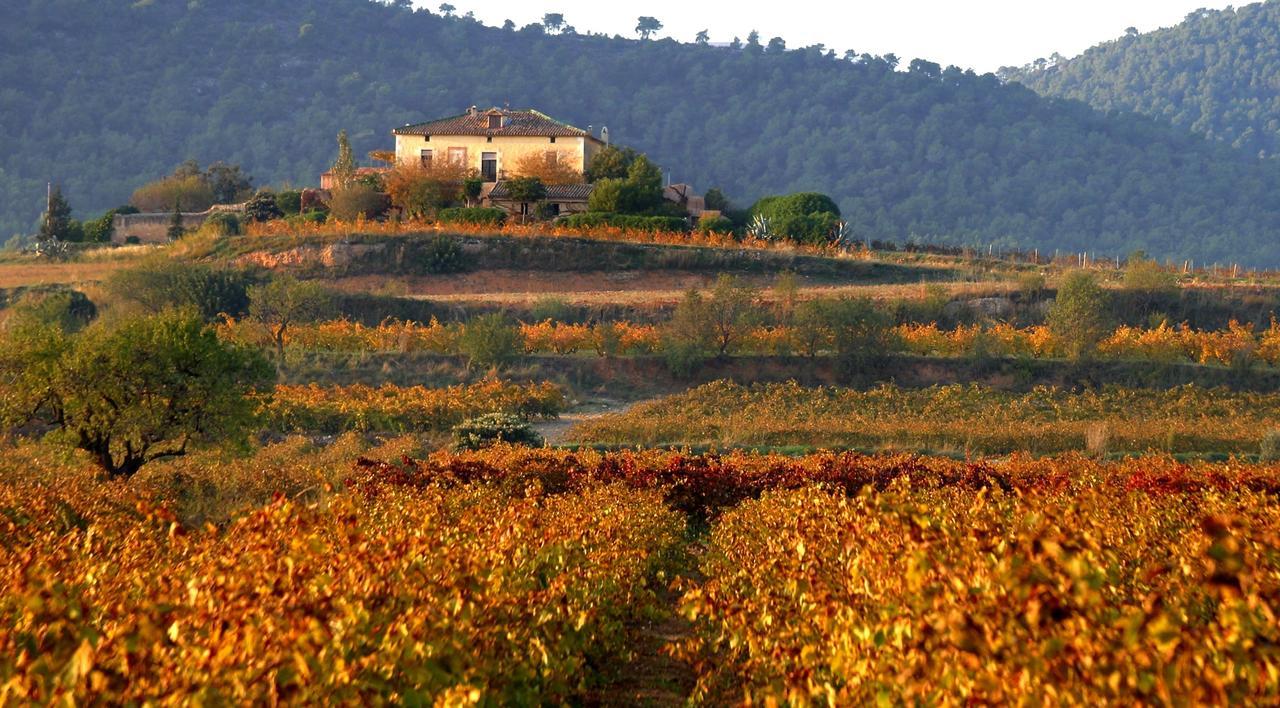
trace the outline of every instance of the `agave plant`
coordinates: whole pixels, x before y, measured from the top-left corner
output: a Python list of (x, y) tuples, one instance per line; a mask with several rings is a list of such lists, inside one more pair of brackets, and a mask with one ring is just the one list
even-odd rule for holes
[(774, 238), (768, 218), (761, 214), (757, 214), (748, 225), (747, 230), (747, 235), (753, 238), (763, 240), (771, 240)]
[(832, 244), (842, 246), (848, 246), (852, 244), (854, 239), (851, 225), (845, 220), (837, 220), (833, 226), (829, 237)]
[(51, 260), (55, 260), (59, 261), (68, 259), (70, 249), (67, 243), (55, 237), (47, 239), (42, 239), (37, 241), (34, 246), (34, 250), (37, 256)]

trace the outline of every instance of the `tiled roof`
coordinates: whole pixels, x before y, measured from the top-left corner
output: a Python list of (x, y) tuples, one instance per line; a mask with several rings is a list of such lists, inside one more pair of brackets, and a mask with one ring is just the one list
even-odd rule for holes
[[(579, 184), (559, 185), (546, 185), (546, 201), (559, 202), (587, 201), (595, 185), (584, 183)], [(510, 198), (507, 188), (507, 181), (498, 181), (488, 195), (490, 199), (506, 200)]]
[[(492, 136), (557, 137), (593, 137), (589, 132), (556, 120), (535, 110), (513, 110), (493, 108), (486, 111), (475, 110), (456, 116), (418, 124), (404, 126), (393, 131), (394, 135), (447, 135)], [(504, 117), (503, 126), (498, 128), (489, 128), (489, 116), (496, 113)]]

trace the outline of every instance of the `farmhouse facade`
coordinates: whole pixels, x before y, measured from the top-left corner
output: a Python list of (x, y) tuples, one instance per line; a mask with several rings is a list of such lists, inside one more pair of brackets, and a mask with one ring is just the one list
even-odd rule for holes
[(535, 110), (515, 110), (494, 108), (481, 110), (473, 106), (461, 115), (401, 127), (393, 131), (396, 143), (396, 159), (399, 164), (417, 164), (428, 166), (451, 164), (475, 171), (487, 183), (495, 183), (512, 176), (517, 164), (530, 155), (565, 161), (577, 172), (583, 172), (605, 143), (588, 131), (563, 123)]

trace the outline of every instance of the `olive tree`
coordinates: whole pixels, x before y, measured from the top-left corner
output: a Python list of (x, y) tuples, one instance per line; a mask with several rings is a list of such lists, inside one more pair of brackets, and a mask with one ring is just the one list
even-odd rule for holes
[(1089, 358), (1094, 352), (1099, 342), (1107, 335), (1110, 326), (1109, 297), (1098, 283), (1093, 275), (1085, 271), (1074, 271), (1067, 274), (1058, 287), (1056, 297), (1048, 314), (1047, 323), (1052, 334), (1060, 340), (1069, 359), (1080, 360)]
[(278, 362), (283, 363), (285, 341), (288, 328), (295, 324), (313, 321), (320, 318), (326, 313), (330, 302), (328, 294), (320, 284), (314, 282), (300, 281), (291, 277), (277, 277), (263, 285), (248, 288), (249, 314), (251, 318), (267, 326), (276, 350)]
[(222, 342), (194, 311), (169, 311), (163, 313), (94, 324), (77, 334), (70, 334), (53, 324), (25, 323), (6, 331), (0, 359), (0, 384), (7, 393), (0, 404), (0, 418), (7, 427), (45, 434), (46, 439), (82, 450), (111, 478), (129, 478), (151, 461), (183, 455), (196, 446), (241, 440), (255, 418), (255, 405), (249, 394), (273, 382), (272, 369), (257, 351)]

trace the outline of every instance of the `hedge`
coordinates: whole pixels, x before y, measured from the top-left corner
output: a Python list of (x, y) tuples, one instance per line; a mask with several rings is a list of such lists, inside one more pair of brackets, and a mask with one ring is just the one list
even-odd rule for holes
[(453, 207), (442, 209), (438, 212), (437, 219), (438, 223), (458, 223), (463, 224), (500, 226), (505, 222), (507, 215), (505, 211), (497, 208), (475, 207)]
[(687, 219), (679, 217), (631, 215), (594, 212), (567, 216), (559, 220), (559, 224), (570, 229), (586, 229), (602, 227), (611, 227), (643, 231), (674, 231), (683, 232), (689, 230)]

